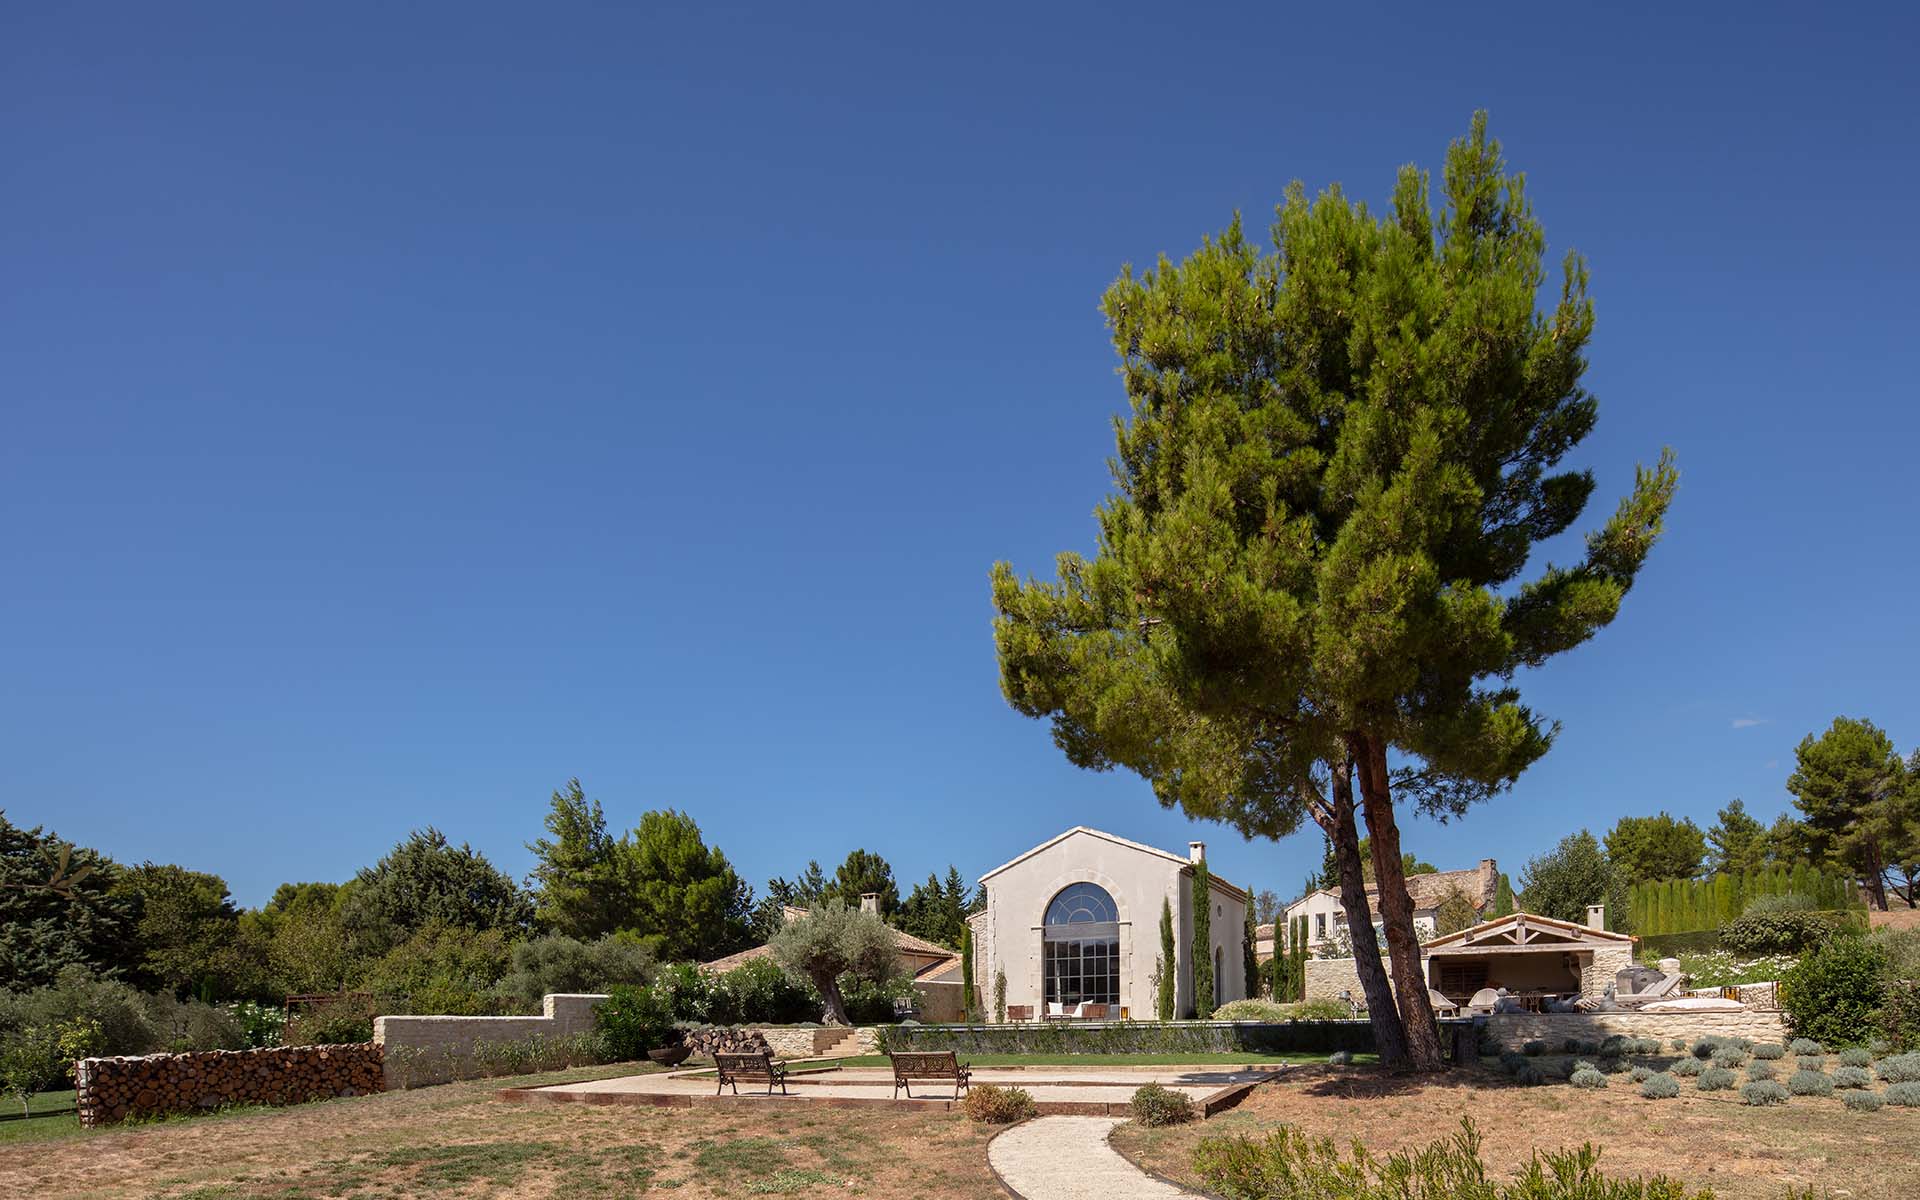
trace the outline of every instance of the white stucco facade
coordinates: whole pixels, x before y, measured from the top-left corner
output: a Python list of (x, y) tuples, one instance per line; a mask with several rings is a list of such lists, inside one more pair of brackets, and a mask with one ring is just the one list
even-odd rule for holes
[[(1048, 996), (1047, 917), (1050, 906), (1075, 884), (1090, 884), (1111, 898), (1118, 951), (1117, 1003), (1134, 1019), (1153, 1017), (1155, 1004), (1153, 977), (1159, 953), (1159, 923), (1163, 900), (1173, 908), (1176, 950), (1176, 1014), (1193, 1012), (1191, 857), (1205, 852), (1197, 843), (1185, 857), (1089, 828), (1076, 827), (985, 874), (980, 881), (987, 894), (986, 910), (973, 920), (977, 957), (975, 977), (989, 1019), (993, 1014), (992, 988), (996, 971), (1006, 972), (1006, 1005), (1044, 1012)], [(1211, 882), (1211, 945), (1222, 970), (1215, 973), (1220, 1003), (1244, 997), (1243, 947), (1247, 893), (1216, 877)]]

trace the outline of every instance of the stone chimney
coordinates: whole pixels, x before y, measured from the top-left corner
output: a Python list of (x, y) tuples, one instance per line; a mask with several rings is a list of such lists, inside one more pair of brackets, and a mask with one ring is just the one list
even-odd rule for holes
[(1604, 903), (1587, 905), (1586, 927), (1593, 930), (1606, 931), (1606, 909)]
[(1189, 861), (1196, 864), (1205, 860), (1206, 844), (1201, 841), (1190, 841), (1189, 846)]
[(862, 893), (860, 900), (861, 911), (878, 915), (879, 909), (879, 893), (875, 892)]

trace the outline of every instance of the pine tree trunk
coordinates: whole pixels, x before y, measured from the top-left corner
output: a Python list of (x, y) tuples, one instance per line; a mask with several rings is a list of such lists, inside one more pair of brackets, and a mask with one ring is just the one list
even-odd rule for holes
[[(1352, 937), (1356, 971), (1367, 1004), (1377, 1049), (1384, 1067), (1404, 1071), (1411, 1063), (1404, 1024), (1394, 1005), (1393, 994), (1372, 930), (1372, 917), (1367, 901), (1356, 826), (1350, 762), (1334, 763), (1331, 793), (1333, 825), (1326, 830), (1334, 847), (1339, 876), (1341, 900), (1350, 932), (1360, 931)], [(1300, 986), (1304, 998), (1304, 966), (1302, 962)]]
[(1405, 882), (1400, 837), (1393, 810), (1384, 743), (1362, 734), (1349, 737), (1358, 772), (1395, 995), (1407, 1043), (1411, 1068), (1418, 1071), (1445, 1071), (1447, 1066), (1422, 969), (1419, 941), (1413, 925), (1412, 906)]

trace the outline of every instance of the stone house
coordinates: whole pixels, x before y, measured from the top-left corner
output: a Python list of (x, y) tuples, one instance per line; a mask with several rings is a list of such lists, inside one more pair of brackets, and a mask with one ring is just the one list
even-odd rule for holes
[[(1406, 877), (1407, 890), (1414, 909), (1415, 934), (1424, 940), (1437, 935), (1439, 910), (1456, 891), (1467, 898), (1477, 918), (1488, 912), (1496, 899), (1499, 875), (1495, 859), (1487, 858), (1471, 869), (1411, 874)], [(1307, 922), (1307, 945), (1310, 953), (1324, 953), (1342, 942), (1348, 922), (1337, 890), (1317, 888), (1287, 906), (1279, 924), (1284, 925), (1303, 916)], [(1381, 927), (1378, 888), (1370, 884), (1367, 889), (1368, 906), (1374, 916), (1376, 936)], [(1261, 957), (1271, 957), (1274, 925), (1259, 926)]]
[(1174, 977), (1177, 1015), (1194, 1012), (1192, 943), (1196, 902), (1210, 904), (1210, 939), (1216, 1004), (1245, 997), (1243, 942), (1248, 892), (1222, 879), (1212, 876), (1207, 898), (1192, 896), (1193, 866), (1204, 859), (1205, 843), (1191, 842), (1185, 857), (1087, 827), (1075, 827), (984, 874), (979, 881), (987, 896), (985, 909), (970, 918), (975, 948), (975, 985), (989, 1019), (993, 1018), (995, 973), (1005, 973), (1007, 1006), (1040, 1015), (1085, 1004), (1111, 1006), (1111, 1015), (1151, 1019), (1155, 1010), (1155, 972), (1160, 953), (1159, 924), (1163, 902), (1171, 906), (1175, 935)]
[[(963, 1015), (961, 999), (961, 957), (957, 952), (889, 926), (888, 932), (894, 943), (896, 968), (913, 981), (921, 1020), (926, 1021), (959, 1021)], [(759, 958), (772, 957), (772, 948), (762, 944), (703, 964), (705, 970), (718, 974)], [(861, 906), (864, 911), (878, 912), (878, 893), (862, 895)], [(806, 909), (789, 906), (782, 910), (783, 919), (788, 922), (805, 915)]]

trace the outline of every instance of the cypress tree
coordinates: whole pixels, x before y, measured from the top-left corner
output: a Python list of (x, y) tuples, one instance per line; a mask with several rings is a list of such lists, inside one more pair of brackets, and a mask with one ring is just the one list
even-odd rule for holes
[(1258, 998), (1260, 991), (1259, 965), (1257, 955), (1257, 928), (1254, 909), (1250, 898), (1245, 910), (1243, 937), (1243, 995), (1248, 998)]
[(1160, 965), (1156, 1008), (1158, 1019), (1164, 1021), (1172, 1020), (1175, 1012), (1177, 965), (1175, 938), (1170, 903), (1164, 896), (1160, 923)]
[(973, 958), (973, 942), (970, 924), (962, 924), (960, 952), (962, 957), (962, 995), (964, 1019), (970, 1022), (973, 1018), (974, 1005)]
[(1506, 873), (1502, 872), (1498, 875), (1493, 915), (1497, 917), (1511, 915), (1515, 910), (1515, 899), (1510, 879)]
[(1193, 958), (1193, 1004), (1195, 1019), (1205, 1020), (1211, 1017), (1214, 1005), (1214, 968), (1210, 933), (1211, 911), (1210, 871), (1203, 857), (1193, 865), (1191, 880), (1191, 900), (1193, 907), (1192, 952)]

